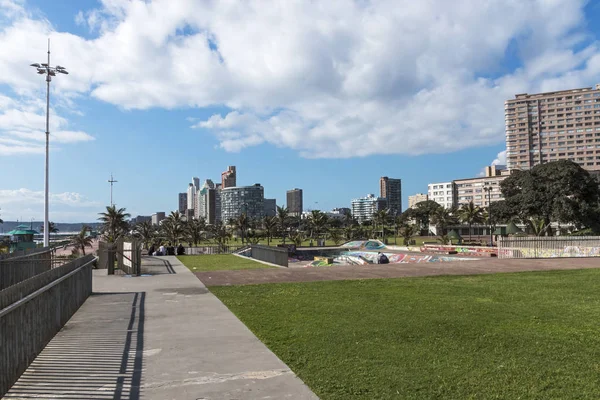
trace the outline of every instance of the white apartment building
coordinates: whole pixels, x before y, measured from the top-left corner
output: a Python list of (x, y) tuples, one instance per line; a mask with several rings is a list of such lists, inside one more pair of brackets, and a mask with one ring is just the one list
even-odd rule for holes
[(457, 199), (456, 194), (456, 187), (454, 182), (444, 182), (440, 183), (432, 183), (428, 184), (428, 199), (434, 201), (439, 204), (445, 208), (449, 209), (453, 207), (456, 203)]
[(373, 214), (379, 210), (383, 210), (387, 208), (388, 203), (387, 199), (373, 196), (375, 194), (370, 194), (365, 197), (352, 200), (351, 204), (352, 210), (352, 215), (357, 219), (359, 223), (369, 220), (373, 220)]

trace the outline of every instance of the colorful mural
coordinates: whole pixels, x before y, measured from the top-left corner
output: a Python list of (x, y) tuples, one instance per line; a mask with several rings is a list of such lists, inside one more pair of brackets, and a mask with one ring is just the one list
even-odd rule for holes
[(437, 245), (425, 245), (420, 247), (420, 251), (425, 253), (434, 251), (441, 252), (446, 252), (455, 251), (459, 254), (466, 256), (489, 256), (492, 254), (497, 254), (497, 249), (493, 247), (461, 246)]
[(386, 246), (384, 243), (378, 240), (360, 240), (358, 241), (351, 241), (344, 244), (340, 246), (341, 248), (358, 249), (377, 250), (385, 248)]
[[(329, 264), (323, 260), (316, 260), (306, 265), (307, 267), (311, 267), (339, 265), (365, 265), (376, 264), (377, 262), (378, 252), (358, 251), (343, 252), (340, 256), (334, 258), (334, 264)], [(385, 253), (391, 264), (417, 263), (432, 262), (448, 262), (474, 260), (472, 258), (462, 258), (437, 255), (429, 255), (394, 253)]]
[(499, 250), (499, 258), (550, 258), (573, 257), (600, 257), (600, 247), (565, 246), (563, 249), (546, 249), (524, 248), (505, 248)]

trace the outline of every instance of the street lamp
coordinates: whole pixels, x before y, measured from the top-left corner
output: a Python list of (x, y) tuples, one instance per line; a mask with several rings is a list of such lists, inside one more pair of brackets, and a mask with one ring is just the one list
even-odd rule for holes
[(491, 186), (487, 186), (482, 189), (487, 193), (488, 201), (488, 217), (490, 233), (490, 245), (493, 245), (492, 223), (491, 200), (491, 194), (492, 188)]
[(46, 103), (46, 140), (45, 163), (45, 186), (44, 209), (44, 236), (43, 243), (44, 247), (49, 247), (49, 110), (50, 86), (51, 78), (57, 74), (55, 73), (68, 74), (65, 68), (61, 66), (52, 67), (50, 64), (50, 39), (48, 39), (48, 62), (40, 64), (36, 63), (30, 65), (36, 68), (39, 75), (46, 75), (47, 90)]

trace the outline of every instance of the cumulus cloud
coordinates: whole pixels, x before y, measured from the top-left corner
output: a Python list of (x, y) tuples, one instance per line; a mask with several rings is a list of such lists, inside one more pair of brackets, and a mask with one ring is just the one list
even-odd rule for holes
[[(43, 218), (44, 192), (32, 190), (25, 188), (10, 190), (6, 189), (0, 190), (1, 218), (5, 220), (14, 220), (22, 218), (34, 218), (39, 220)], [(83, 221), (79, 217), (85, 217), (89, 220), (89, 216), (95, 214), (94, 211), (100, 207), (100, 203), (90, 200), (85, 196), (79, 193), (73, 192), (64, 192), (62, 193), (50, 193), (49, 198), (50, 203), (51, 219), (65, 221)]]
[(505, 150), (498, 153), (496, 158), (492, 161), (491, 165), (506, 165), (507, 163), (506, 154), (506, 150)]
[[(421, 154), (446, 152), (504, 141), (503, 102), (517, 93), (588, 86), (600, 78), (600, 53), (596, 41), (585, 29), (584, 0), (472, 1), (360, 1), (344, 0), (310, 3), (295, 1), (266, 3), (262, 1), (230, 2), (102, 0), (100, 8), (83, 11), (72, 17), (95, 35), (90, 39), (55, 30), (48, 21), (17, 12), (0, 33), (4, 51), (0, 56), (1, 82), (20, 92), (34, 91), (39, 84), (23, 66), (44, 52), (45, 36), (52, 36), (55, 58), (75, 72), (56, 82), (57, 95), (82, 94), (129, 109), (225, 106), (231, 111), (192, 123), (192, 127), (213, 133), (225, 151), (237, 151), (264, 143), (294, 149), (307, 157), (350, 157), (377, 154)], [(517, 67), (505, 71), (506, 57)], [(20, 4), (11, 0), (0, 0), (0, 8), (3, 3)]]

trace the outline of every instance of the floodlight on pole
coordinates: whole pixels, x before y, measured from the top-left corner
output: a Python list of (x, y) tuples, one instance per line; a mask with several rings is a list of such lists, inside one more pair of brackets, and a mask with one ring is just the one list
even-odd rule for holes
[(45, 170), (45, 183), (44, 206), (44, 237), (43, 241), (44, 247), (49, 247), (49, 132), (49, 113), (50, 87), (51, 77), (56, 76), (56, 72), (68, 74), (64, 67), (56, 66), (58, 67), (52, 67), (50, 63), (50, 39), (48, 39), (48, 48), (47, 55), (48, 59), (47, 63), (35, 63), (30, 65), (37, 69), (37, 73), (41, 75), (46, 75), (47, 90), (46, 99), (46, 131)]

